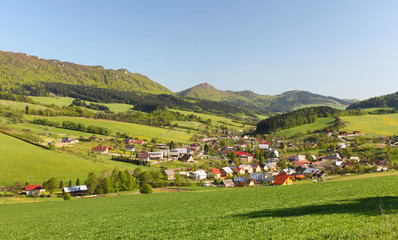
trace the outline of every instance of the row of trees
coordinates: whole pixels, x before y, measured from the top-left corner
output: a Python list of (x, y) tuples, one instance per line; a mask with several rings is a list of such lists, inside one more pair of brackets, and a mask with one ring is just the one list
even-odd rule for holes
[(51, 121), (47, 119), (35, 119), (31, 121), (33, 122), (31, 123), (43, 125), (56, 127), (60, 128), (73, 130), (85, 132), (90, 133), (105, 135), (109, 135), (112, 131), (106, 128), (90, 125), (86, 127), (84, 124), (70, 121), (64, 121), (61, 123), (55, 121)]

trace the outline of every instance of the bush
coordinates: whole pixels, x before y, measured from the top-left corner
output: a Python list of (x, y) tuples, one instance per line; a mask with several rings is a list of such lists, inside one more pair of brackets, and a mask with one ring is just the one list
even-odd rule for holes
[(148, 184), (144, 184), (140, 189), (140, 193), (144, 194), (148, 194), (153, 192), (152, 186)]
[(71, 198), (70, 194), (64, 194), (63, 199), (66, 200), (71, 200)]

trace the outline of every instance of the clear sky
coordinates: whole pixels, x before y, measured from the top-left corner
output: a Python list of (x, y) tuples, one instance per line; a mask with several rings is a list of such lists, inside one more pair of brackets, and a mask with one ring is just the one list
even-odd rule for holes
[(101, 65), (107, 68), (118, 69), (123, 68), (143, 74), (173, 91), (180, 91), (206, 81), (221, 90), (251, 90), (260, 94), (274, 95), (291, 90), (305, 90), (334, 97), (363, 99), (398, 91), (398, 1), (394, 0), (343, 0), (325, 1), (313, 0), (255, 1), (214, 0), (100, 1), (30, 1), (2, 1), (0, 6), (0, 50), (26, 53), (48, 59), (55, 59), (88, 65)]

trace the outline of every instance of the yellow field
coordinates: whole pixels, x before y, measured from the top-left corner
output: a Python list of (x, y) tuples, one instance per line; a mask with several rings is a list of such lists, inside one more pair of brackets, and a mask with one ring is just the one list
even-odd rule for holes
[(385, 115), (372, 115), (358, 116), (354, 116), (340, 117), (344, 122), (348, 122), (346, 127), (344, 129), (345, 131), (350, 132), (357, 130), (367, 135), (376, 136), (382, 136), (398, 134), (398, 114), (387, 114)]

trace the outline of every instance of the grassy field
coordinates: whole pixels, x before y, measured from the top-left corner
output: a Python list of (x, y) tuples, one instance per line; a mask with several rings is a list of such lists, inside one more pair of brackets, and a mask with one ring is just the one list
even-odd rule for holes
[(326, 126), (334, 122), (334, 119), (331, 117), (327, 118), (321, 118), (317, 119), (317, 121), (313, 123), (307, 124), (300, 126), (288, 129), (282, 130), (275, 134), (278, 136), (284, 136), (289, 137), (294, 135), (297, 133), (307, 133), (307, 131), (312, 131), (320, 129), (322, 129)]
[(12, 109), (20, 111), (25, 110), (26, 106), (29, 106), (30, 109), (41, 110), (39, 109), (45, 110), (46, 108), (46, 107), (35, 104), (32, 104), (24, 102), (20, 102), (5, 100), (1, 100), (0, 98), (0, 107), (9, 107)]
[(348, 132), (352, 132), (353, 131), (358, 130), (367, 135), (382, 136), (398, 134), (398, 114), (388, 114), (384, 115), (375, 115), (355, 116), (351, 116), (341, 117), (342, 120), (348, 123), (344, 130)]
[(217, 126), (226, 125), (228, 128), (236, 130), (240, 130), (244, 128), (243, 127), (242, 124), (234, 122), (233, 120), (228, 118), (212, 115), (200, 113), (186, 111), (180, 110), (170, 109), (170, 111), (178, 112), (182, 114), (187, 115), (193, 114), (204, 119), (211, 119), (212, 123), (212, 125)]
[(72, 238), (87, 239), (394, 239), (398, 237), (397, 224), (398, 192), (396, 184), (398, 176), (392, 175), (342, 181), (297, 184), (290, 186), (281, 186), (233, 189), (207, 188), (202, 191), (190, 191), (171, 193), (161, 193), (149, 195), (127, 195), (114, 197), (33, 203), (7, 204), (0, 206), (0, 235), (6, 239), (24, 238), (29, 239), (68, 239)]
[(53, 117), (37, 116), (33, 116), (29, 115), (24, 118), (31, 120), (35, 118), (48, 119), (52, 121), (62, 122), (63, 121), (71, 121), (84, 124), (87, 126), (92, 125), (107, 128), (112, 131), (111, 135), (115, 135), (118, 132), (124, 132), (132, 135), (132, 137), (149, 139), (157, 137), (162, 140), (170, 141), (174, 141), (186, 143), (190, 141), (191, 135), (183, 131), (176, 131), (167, 129), (135, 124), (104, 120), (70, 117)]
[[(75, 98), (65, 97), (38, 97), (32, 96), (29, 98), (31, 98), (35, 101), (42, 104), (54, 104), (60, 106), (69, 106)], [(91, 103), (99, 104), (107, 106), (110, 110), (111, 111), (116, 113), (128, 111), (133, 108), (133, 105), (124, 104), (118, 103), (108, 103), (110, 104), (104, 103), (97, 103), (88, 101), (84, 101), (88, 104)]]
[(11, 185), (16, 181), (24, 183), (29, 179), (30, 183), (40, 184), (44, 181), (52, 177), (65, 181), (71, 178), (75, 180), (78, 178), (85, 179), (91, 170), (99, 174), (104, 170), (112, 171), (115, 166), (121, 169), (132, 169), (138, 166), (130, 164), (110, 160), (110, 156), (100, 156), (95, 160), (88, 160), (71, 155), (44, 149), (30, 144), (4, 134), (0, 133), (0, 162), (0, 185)]

